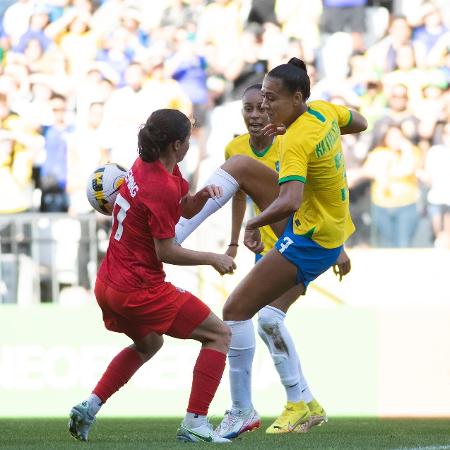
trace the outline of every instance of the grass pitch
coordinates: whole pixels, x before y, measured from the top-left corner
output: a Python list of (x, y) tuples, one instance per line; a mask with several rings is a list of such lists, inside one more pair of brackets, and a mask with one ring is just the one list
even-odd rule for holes
[[(329, 422), (320, 427), (316, 427), (306, 434), (293, 433), (279, 436), (267, 435), (263, 431), (272, 421), (267, 417), (263, 421), (263, 428), (251, 433), (247, 433), (232, 442), (232, 448), (240, 449), (275, 450), (279, 449), (326, 450), (330, 449), (350, 450), (377, 449), (404, 450), (408, 449), (441, 450), (450, 450), (450, 419), (399, 419), (351, 418), (331, 418)], [(137, 450), (152, 449), (159, 450), (196, 449), (211, 448), (211, 444), (201, 444), (180, 443), (175, 440), (175, 433), (181, 419), (128, 419), (109, 419), (100, 417), (91, 432), (90, 441), (86, 443), (75, 441), (70, 435), (67, 429), (67, 419), (0, 419), (0, 449), (29, 450), (40, 449), (59, 450), (74, 449)]]

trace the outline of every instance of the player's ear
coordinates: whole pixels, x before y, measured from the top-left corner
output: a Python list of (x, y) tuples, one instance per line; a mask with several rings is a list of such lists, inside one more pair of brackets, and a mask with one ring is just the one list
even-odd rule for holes
[(293, 103), (295, 107), (300, 106), (303, 102), (303, 96), (301, 92), (299, 90), (295, 92), (293, 98)]
[(181, 141), (179, 140), (177, 140), (172, 143), (174, 151), (177, 153), (180, 151), (181, 145)]

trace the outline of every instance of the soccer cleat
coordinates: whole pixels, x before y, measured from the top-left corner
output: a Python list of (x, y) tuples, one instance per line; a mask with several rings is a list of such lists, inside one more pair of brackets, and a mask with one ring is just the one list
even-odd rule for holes
[(231, 441), (218, 435), (213, 429), (212, 425), (208, 421), (198, 427), (194, 428), (189, 428), (182, 422), (177, 432), (176, 439), (180, 441), (187, 442), (200, 442), (223, 443), (230, 443)]
[(73, 407), (70, 412), (70, 419), (68, 425), (69, 431), (74, 438), (81, 441), (88, 441), (88, 436), (91, 426), (95, 422), (95, 417), (89, 413), (89, 406), (87, 401), (85, 401)]
[(310, 428), (309, 424), (311, 415), (310, 411), (307, 405), (304, 401), (296, 402), (288, 402), (283, 412), (266, 430), (266, 434), (277, 434), (293, 432), (306, 432)]
[(221, 436), (225, 438), (232, 439), (247, 431), (253, 431), (261, 426), (261, 421), (259, 416), (256, 411), (253, 409), (240, 411), (237, 413), (230, 410), (227, 410), (222, 421), (216, 429), (216, 432)]
[(309, 428), (313, 427), (314, 426), (319, 426), (328, 421), (328, 419), (325, 411), (321, 405), (314, 399), (312, 401), (307, 404), (311, 414)]

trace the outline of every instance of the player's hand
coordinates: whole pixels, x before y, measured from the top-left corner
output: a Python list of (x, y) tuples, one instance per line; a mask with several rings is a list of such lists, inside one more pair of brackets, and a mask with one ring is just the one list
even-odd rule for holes
[(234, 246), (228, 246), (227, 250), (226, 250), (225, 254), (233, 258), (235, 258), (237, 255), (238, 248), (237, 245), (232, 245)]
[(277, 124), (269, 123), (262, 129), (263, 134), (267, 136), (283, 135), (285, 134), (287, 129), (285, 125), (281, 124)]
[(264, 249), (264, 245), (261, 240), (261, 235), (259, 229), (260, 228), (252, 229), (246, 228), (245, 231), (244, 238), (244, 242), (245, 246), (253, 252), (256, 253), (261, 253)]
[(197, 192), (196, 196), (203, 199), (206, 198), (206, 199), (211, 198), (219, 198), (223, 196), (223, 188), (220, 186), (215, 185), (211, 184), (212, 185), (207, 185), (199, 191)]
[(224, 254), (215, 254), (211, 265), (215, 268), (214, 269), (222, 275), (227, 274), (233, 274), (234, 270), (236, 269), (236, 265), (232, 257), (228, 255)]
[(339, 277), (339, 281), (341, 281), (343, 277), (344, 276), (350, 272), (351, 268), (351, 263), (350, 259), (346, 253), (344, 249), (343, 249), (340, 254), (336, 262), (333, 266), (333, 271), (335, 275)]

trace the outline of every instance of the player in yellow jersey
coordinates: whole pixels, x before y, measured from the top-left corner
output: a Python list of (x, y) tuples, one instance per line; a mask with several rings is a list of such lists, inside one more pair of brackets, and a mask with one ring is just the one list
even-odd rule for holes
[[(313, 396), (303, 374), (299, 358), (292, 338), (284, 322), (287, 311), (300, 295), (303, 288), (297, 285), (258, 312), (258, 332), (269, 351), (286, 392), (287, 404), (284, 413), (265, 432), (270, 434), (281, 433), (289, 431), (283, 426), (283, 421), (301, 408), (306, 419), (310, 416), (310, 425), (318, 425), (326, 421), (326, 413)], [(263, 127), (268, 124), (268, 116), (262, 105), (261, 84), (255, 84), (245, 90), (242, 100), (242, 115), (248, 132), (233, 139), (225, 148), (225, 159), (238, 155), (246, 155), (260, 162), (275, 171), (279, 171), (281, 139), (274, 136), (263, 135)], [(224, 420), (221, 424), (221, 432), (227, 434), (240, 432), (258, 427), (260, 422), (252, 404), (249, 382), (251, 375), (248, 371), (232, 370), (229, 376), (236, 388), (232, 393), (233, 404), (226, 417), (231, 420)], [(236, 258), (240, 232), (247, 205), (245, 192), (239, 190), (234, 196), (232, 202), (232, 226), (230, 243), (226, 253)], [(278, 238), (270, 227), (266, 225), (260, 229), (264, 250), (256, 255), (256, 262), (265, 254), (273, 248)], [(244, 417), (246, 410), (250, 412), (241, 423), (232, 420), (237, 413)], [(254, 205), (255, 215), (260, 213), (258, 207)]]
[[(223, 196), (218, 199), (210, 199), (195, 218), (178, 223), (175, 238), (180, 243), (204, 220), (226, 202), (240, 189), (250, 196), (262, 212), (248, 221), (245, 229), (244, 244), (257, 254), (264, 250), (259, 228), (269, 224), (279, 238), (275, 245), (251, 270), (229, 296), (223, 310), (223, 318), (230, 327), (232, 334), (229, 357), (230, 370), (251, 371), (254, 349), (254, 332), (251, 317), (295, 286), (304, 294), (309, 283), (332, 266), (336, 266), (340, 278), (350, 271), (350, 261), (342, 246), (354, 228), (351, 220), (341, 143), (341, 134), (362, 132), (367, 128), (367, 122), (363, 116), (344, 107), (321, 101), (306, 103), (310, 93), (310, 83), (304, 62), (294, 57), (288, 63), (275, 67), (265, 76), (262, 89), (263, 106), (272, 122), (263, 129), (268, 136), (281, 134), (280, 169), (279, 178), (274, 171), (250, 157), (239, 155), (228, 159), (207, 182), (223, 187)], [(285, 432), (305, 431), (311, 424), (309, 409), (303, 406), (295, 410), (288, 408), (280, 418), (280, 429)], [(239, 424), (232, 427), (218, 426), (221, 436), (236, 437), (242, 431), (238, 426), (252, 413), (247, 411), (236, 414), (227, 414), (223, 421)], [(232, 393), (239, 388), (234, 383), (230, 383)], [(228, 435), (225, 428), (232, 429)]]

